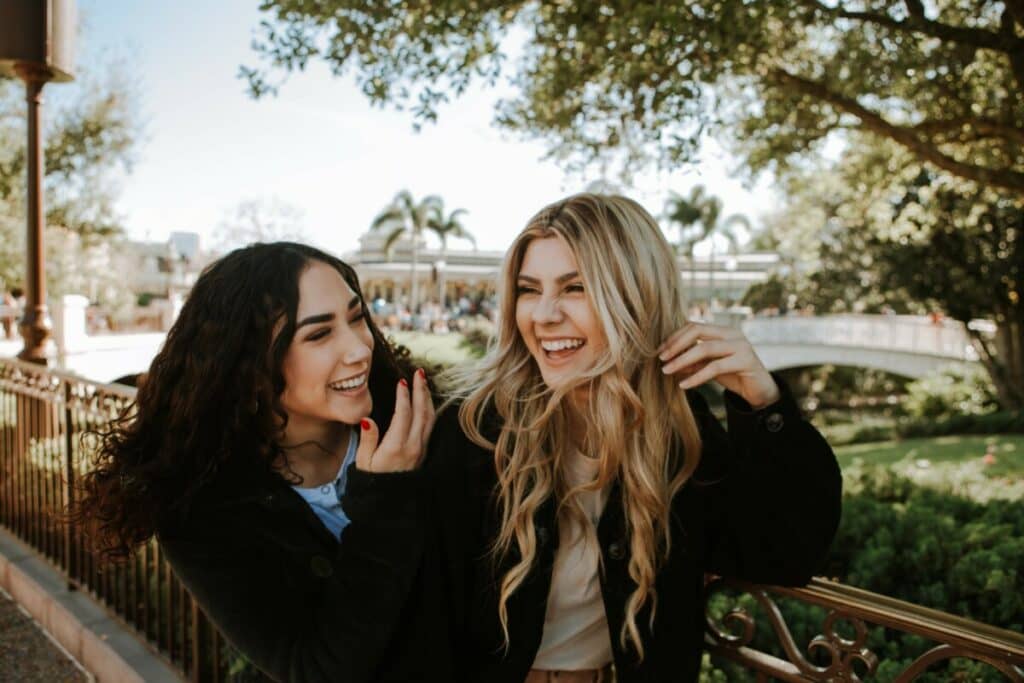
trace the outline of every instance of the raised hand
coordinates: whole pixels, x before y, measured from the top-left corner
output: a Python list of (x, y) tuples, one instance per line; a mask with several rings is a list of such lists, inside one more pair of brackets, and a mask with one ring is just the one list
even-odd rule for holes
[(741, 331), (733, 328), (690, 322), (671, 335), (658, 349), (659, 358), (664, 364), (662, 369), (665, 374), (673, 374), (683, 377), (679, 387), (686, 389), (693, 388), (713, 379), (743, 398), (754, 408), (760, 408), (775, 402), (780, 396), (779, 388)]
[(360, 441), (356, 454), (356, 466), (361, 470), (369, 472), (396, 472), (416, 469), (422, 460), (434, 422), (434, 409), (424, 372), (420, 368), (414, 375), (411, 390), (404, 378), (397, 386), (395, 412), (388, 430), (378, 444), (378, 426), (369, 418), (362, 420)]

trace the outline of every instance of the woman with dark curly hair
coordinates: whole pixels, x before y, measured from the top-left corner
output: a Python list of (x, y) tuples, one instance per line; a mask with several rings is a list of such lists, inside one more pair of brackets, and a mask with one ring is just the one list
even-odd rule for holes
[(94, 468), (86, 475), (75, 515), (92, 529), (94, 542), (107, 556), (126, 557), (155, 535), (175, 571), (220, 629), (255, 665), (276, 679), (291, 681), (408, 681), (445, 675), (452, 663), (445, 629), (437, 629), (441, 594), (424, 588), (440, 570), (430, 555), (427, 493), (419, 467), (435, 417), (426, 378), (393, 349), (370, 319), (354, 270), (336, 258), (300, 243), (255, 244), (232, 252), (207, 268), (198, 280), (138, 392), (134, 406), (101, 434)]

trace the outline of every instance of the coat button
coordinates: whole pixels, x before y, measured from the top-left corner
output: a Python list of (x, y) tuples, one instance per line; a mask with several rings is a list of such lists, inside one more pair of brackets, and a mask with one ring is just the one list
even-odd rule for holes
[(765, 427), (769, 432), (776, 433), (782, 430), (784, 423), (784, 419), (781, 413), (773, 412), (766, 416), (764, 420)]
[(622, 560), (625, 556), (625, 550), (623, 544), (617, 541), (611, 543), (608, 548), (608, 555), (614, 560)]
[(333, 566), (329, 559), (320, 555), (316, 555), (311, 558), (310, 563), (312, 574), (319, 578), (325, 578), (330, 577), (333, 573)]

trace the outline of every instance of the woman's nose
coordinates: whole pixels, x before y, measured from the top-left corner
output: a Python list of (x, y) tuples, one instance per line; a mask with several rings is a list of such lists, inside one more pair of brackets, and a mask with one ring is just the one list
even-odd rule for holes
[(534, 308), (532, 316), (534, 321), (540, 323), (560, 322), (562, 318), (562, 312), (557, 297), (542, 297)]
[(338, 336), (342, 346), (342, 357), (345, 364), (351, 365), (365, 362), (371, 358), (372, 354), (372, 349), (351, 329)]

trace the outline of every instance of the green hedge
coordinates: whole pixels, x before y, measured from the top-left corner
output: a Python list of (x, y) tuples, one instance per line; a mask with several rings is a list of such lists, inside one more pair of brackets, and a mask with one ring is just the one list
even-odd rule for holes
[(1024, 411), (1000, 411), (984, 414), (973, 414), (957, 415), (936, 419), (908, 418), (868, 423), (861, 426), (851, 425), (838, 425), (820, 428), (831, 445), (835, 446), (910, 438), (955, 435), (1024, 433)]
[[(1024, 501), (993, 500), (983, 504), (945, 492), (921, 487), (880, 467), (863, 472), (844, 497), (843, 518), (824, 574), (846, 584), (1018, 632), (1024, 631)], [(935, 644), (929, 640), (877, 627), (870, 631), (867, 647), (881, 659), (873, 681), (890, 681), (914, 659)], [(792, 601), (782, 601), (781, 608), (798, 644), (804, 648), (813, 636), (821, 632), (825, 610)], [(987, 665), (956, 659), (916, 680), (936, 683), (949, 680), (1002, 681), (1003, 676)], [(713, 667), (705, 667), (704, 681), (745, 680), (754, 678), (728, 662), (713, 660)], [(763, 614), (753, 609), (758, 618), (758, 634), (753, 645), (784, 658)], [(713, 598), (711, 608), (722, 613), (731, 601), (724, 595)], [(749, 597), (740, 599), (741, 604), (754, 605)]]

